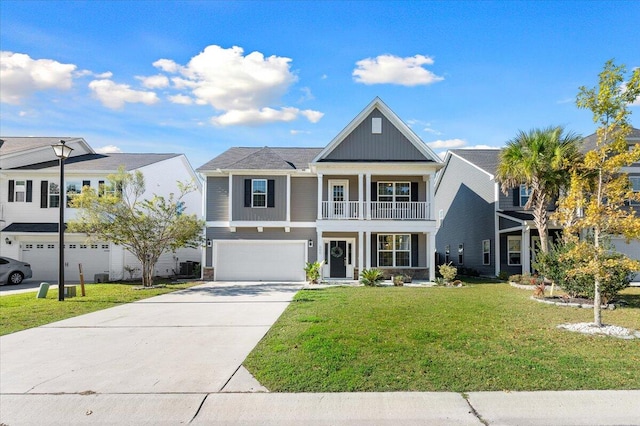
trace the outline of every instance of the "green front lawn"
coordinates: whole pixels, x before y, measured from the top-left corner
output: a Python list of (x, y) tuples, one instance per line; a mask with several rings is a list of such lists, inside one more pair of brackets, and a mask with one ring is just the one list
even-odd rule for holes
[(67, 298), (62, 302), (57, 301), (58, 294), (56, 285), (50, 288), (46, 299), (36, 299), (37, 291), (0, 297), (0, 335), (3, 335), (96, 311), (111, 307), (194, 286), (198, 282), (184, 283), (166, 284), (165, 287), (139, 290), (133, 289), (141, 284), (91, 284), (85, 285), (86, 293), (85, 297), (80, 296), (80, 286), (77, 287), (77, 297)]
[[(558, 324), (570, 322), (592, 322), (593, 310), (551, 306), (530, 300), (531, 292), (512, 288), (506, 284), (475, 284), (463, 288), (359, 287), (301, 291), (278, 321), (245, 361), (245, 365), (260, 382), (272, 391), (288, 392), (399, 391), (457, 391), (604, 389), (640, 389), (640, 339), (628, 340), (579, 334), (557, 329)], [(604, 322), (640, 330), (640, 289), (634, 288), (623, 291), (628, 307), (603, 312)]]

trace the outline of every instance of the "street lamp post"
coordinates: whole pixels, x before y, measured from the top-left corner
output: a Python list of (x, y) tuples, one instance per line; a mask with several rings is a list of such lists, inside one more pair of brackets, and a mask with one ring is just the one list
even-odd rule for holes
[(64, 140), (60, 140), (58, 144), (52, 145), (55, 155), (59, 158), (60, 170), (59, 203), (59, 224), (58, 228), (59, 234), (59, 258), (58, 291), (58, 301), (64, 301), (64, 221), (64, 210), (66, 203), (64, 185), (64, 162), (70, 155), (73, 148), (66, 145)]

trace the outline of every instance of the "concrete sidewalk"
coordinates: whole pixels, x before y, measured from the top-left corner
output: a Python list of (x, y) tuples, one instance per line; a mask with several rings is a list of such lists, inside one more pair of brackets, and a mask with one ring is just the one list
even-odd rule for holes
[(358, 393), (306, 394), (252, 393), (265, 391), (240, 364), (284, 310), (301, 284), (267, 283), (211, 283), (0, 337), (0, 425), (141, 424), (311, 425), (494, 425), (640, 425), (640, 391), (523, 392), (433, 393)]

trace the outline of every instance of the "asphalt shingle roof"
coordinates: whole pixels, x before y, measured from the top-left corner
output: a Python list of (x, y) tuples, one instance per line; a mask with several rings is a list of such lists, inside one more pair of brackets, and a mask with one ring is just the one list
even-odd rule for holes
[(309, 163), (321, 152), (323, 148), (313, 148), (253, 147), (233, 147), (214, 158), (197, 169), (199, 171), (203, 171), (220, 169), (243, 170), (277, 170), (304, 169), (309, 167)]
[[(587, 152), (595, 149), (597, 141), (597, 134), (594, 133), (584, 138), (582, 145), (580, 148), (581, 151), (586, 153)], [(631, 132), (627, 138), (640, 139), (640, 129), (632, 128)]]
[(69, 141), (81, 139), (76, 137), (8, 137), (2, 136), (0, 138), (5, 142), (1, 144), (1, 149), (0, 154), (7, 155), (24, 151), (45, 147), (49, 147), (54, 144), (56, 144), (61, 140)]
[(486, 172), (494, 176), (496, 175), (497, 168), (500, 160), (499, 157), (501, 150), (499, 149), (454, 149), (456, 150), (451, 150), (451, 152), (475, 165)]
[[(171, 158), (181, 155), (182, 154), (164, 154), (142, 153), (111, 153), (109, 154), (88, 154), (72, 157), (65, 161), (65, 169), (70, 170), (114, 171), (122, 165), (128, 170), (133, 170)], [(50, 168), (59, 168), (58, 159), (46, 162), (24, 166), (16, 168), (16, 170), (44, 170)]]

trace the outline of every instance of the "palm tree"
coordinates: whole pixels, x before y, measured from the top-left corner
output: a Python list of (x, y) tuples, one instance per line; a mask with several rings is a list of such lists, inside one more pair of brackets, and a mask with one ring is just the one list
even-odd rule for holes
[(500, 161), (497, 171), (497, 179), (501, 184), (501, 189), (506, 196), (509, 190), (524, 184), (530, 191), (529, 199), (524, 208), (532, 210), (533, 220), (538, 230), (540, 238), (540, 249), (547, 254), (549, 249), (548, 242), (548, 228), (549, 214), (547, 209), (553, 198), (557, 196), (560, 190), (567, 185), (570, 177), (570, 168), (576, 161), (579, 156), (578, 146), (583, 141), (581, 137), (571, 132), (565, 134), (563, 126), (533, 129), (528, 132), (520, 131), (515, 138), (509, 141), (500, 154)]

